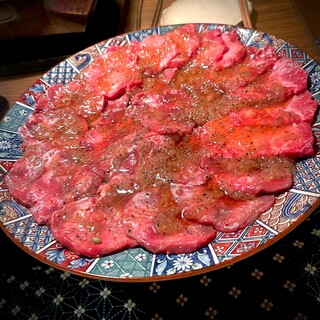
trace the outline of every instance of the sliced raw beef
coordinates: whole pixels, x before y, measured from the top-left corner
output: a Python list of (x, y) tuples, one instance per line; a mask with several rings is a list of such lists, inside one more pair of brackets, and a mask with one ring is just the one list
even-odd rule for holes
[(68, 107), (72, 108), (76, 111), (78, 115), (85, 118), (89, 123), (95, 119), (100, 115), (104, 108), (105, 104), (105, 98), (102, 94), (98, 94), (94, 92), (88, 87), (78, 80), (74, 80), (64, 85), (60, 84), (56, 84), (48, 88), (46, 94), (45, 94), (39, 98), (35, 105), (35, 111), (39, 112), (43, 112)]
[(199, 48), (202, 43), (200, 35), (196, 30), (195, 25), (186, 25), (179, 28), (167, 34), (167, 37), (171, 39), (175, 44), (177, 48), (177, 55), (170, 60), (168, 64), (168, 68), (180, 68), (190, 61), (192, 57)]
[(171, 158), (175, 153), (176, 142), (174, 138), (168, 135), (148, 134), (138, 143), (136, 150), (133, 151), (131, 160), (136, 164), (132, 173), (135, 178), (136, 183), (143, 189), (147, 189), (153, 186), (158, 186), (167, 183), (171, 178), (171, 171), (173, 164)]
[(318, 105), (317, 101), (313, 100), (310, 91), (305, 91), (299, 95), (295, 95), (284, 103), (277, 104), (259, 108), (259, 106), (245, 108), (238, 111), (231, 112), (225, 120), (232, 126), (278, 126), (301, 122), (310, 122), (314, 121), (314, 118)]
[(86, 121), (82, 116), (81, 118), (73, 108), (59, 108), (61, 109), (51, 110), (41, 113), (36, 113), (32, 114), (25, 125), (20, 128), (19, 132), (24, 140), (29, 143), (33, 143), (35, 140), (50, 142), (55, 147), (59, 147), (70, 148), (78, 146), (83, 138), (83, 134), (89, 129)]
[(180, 51), (175, 43), (168, 37), (163, 36), (159, 35), (152, 35), (139, 42), (132, 42), (131, 44), (133, 51), (138, 57), (138, 66), (142, 73), (148, 76), (153, 76), (159, 74), (168, 67), (171, 60), (177, 56)]
[(232, 30), (230, 31), (222, 34), (222, 38), (228, 48), (228, 50), (223, 56), (221, 60), (215, 63), (214, 68), (216, 70), (221, 70), (223, 69), (232, 67), (240, 63), (245, 59), (247, 55), (247, 51), (246, 48), (241, 41), (240, 42), (239, 36), (236, 30)]
[(108, 121), (115, 121), (114, 116), (116, 114), (118, 115), (123, 113), (126, 109), (128, 105), (130, 100), (130, 96), (128, 94), (124, 94), (119, 98), (115, 100), (111, 100), (107, 101), (105, 110), (102, 114), (103, 117), (108, 119)]
[(70, 105), (73, 109), (77, 110), (78, 115), (82, 116), (88, 123), (90, 123), (98, 118), (103, 110), (104, 110), (105, 106), (106, 103), (105, 98), (102, 94), (98, 94), (90, 92), (86, 94), (85, 93), (71, 104)]
[(193, 142), (193, 136), (187, 137), (181, 140), (180, 137), (174, 137), (167, 135), (152, 134), (147, 136), (137, 145), (137, 149), (132, 153), (133, 157), (129, 160), (135, 164), (135, 168), (129, 172), (135, 180), (137, 185), (143, 190), (156, 186), (161, 187), (171, 182), (182, 183), (194, 185), (204, 184), (208, 178), (207, 174), (200, 166), (201, 157), (200, 150), (200, 146)]
[(102, 178), (100, 177), (88, 168), (83, 168), (77, 164), (67, 160), (68, 159), (61, 159), (61, 161), (46, 171), (35, 181), (28, 186), (23, 195), (20, 196), (20, 200), (22, 199), (32, 207), (33, 216), (36, 222), (40, 224), (46, 224), (50, 218), (51, 213), (58, 208), (64, 203), (68, 203), (87, 196), (94, 196), (98, 188), (102, 182)]
[(290, 59), (285, 57), (280, 57), (275, 63), (272, 69), (266, 74), (254, 82), (247, 85), (247, 86), (234, 89), (231, 94), (235, 101), (241, 101), (239, 102), (253, 105), (255, 104), (262, 105), (266, 103), (270, 105), (271, 104), (283, 102), (295, 94), (297, 95), (307, 90), (307, 72), (299, 67), (300, 66)]
[(221, 31), (217, 29), (207, 31), (202, 34), (202, 43), (197, 53), (192, 60), (192, 66), (203, 68), (214, 67), (216, 63), (222, 59), (224, 55), (229, 49), (229, 48), (223, 39)]
[(203, 129), (199, 130), (201, 139), (207, 149), (207, 155), (212, 157), (235, 158), (245, 157), (276, 156), (289, 157), (293, 159), (298, 159), (304, 157), (311, 156), (314, 152), (314, 137), (309, 123), (303, 122), (296, 124), (291, 124), (278, 127), (264, 126), (225, 127), (218, 121), (210, 121), (205, 125)]
[(85, 86), (98, 94), (103, 94), (109, 99), (116, 99), (126, 92), (142, 85), (141, 73), (140, 72), (137, 65), (137, 56), (128, 49), (128, 47), (116, 46), (107, 49), (105, 53), (95, 60), (94, 62), (84, 69), (82, 74), (80, 74), (80, 80), (83, 81)]
[(236, 88), (231, 88), (231, 91), (228, 91), (228, 95), (231, 99), (235, 109), (243, 108), (244, 106), (248, 106), (253, 107), (258, 106), (260, 107), (283, 103), (287, 100), (288, 96), (287, 95), (286, 88), (279, 83), (270, 81), (266, 74), (254, 81), (243, 86)]
[(28, 190), (30, 185), (40, 177), (45, 171), (48, 165), (48, 162), (60, 154), (60, 151), (52, 150), (45, 148), (48, 146), (45, 144), (37, 144), (29, 146), (25, 151), (24, 156), (25, 157), (19, 158), (6, 176), (5, 183), (10, 191), (11, 196), (26, 207), (30, 207), (32, 203), (31, 203), (26, 199), (25, 194)]
[(288, 97), (292, 96), (294, 94), (299, 94), (306, 90), (307, 90), (307, 85), (308, 73), (304, 70), (296, 63), (292, 59), (285, 57), (283, 57), (277, 60), (273, 68), (269, 77), (269, 81), (274, 81), (279, 83), (286, 88), (286, 93)]
[(131, 110), (129, 110), (129, 114), (139, 121), (147, 128), (152, 131), (162, 134), (185, 134), (192, 131), (194, 124), (190, 118), (190, 114), (192, 111), (193, 106), (191, 97), (181, 90), (168, 90), (163, 92), (145, 92), (139, 93), (132, 98), (131, 103)]
[[(121, 120), (116, 121), (112, 121), (112, 118), (106, 123), (101, 123), (93, 127), (88, 131), (84, 135), (81, 145), (85, 147), (88, 151), (95, 149), (106, 149), (111, 144), (136, 131), (140, 132), (141, 125), (134, 120), (135, 119), (123, 117)], [(107, 117), (106, 120), (109, 120)]]
[(189, 186), (178, 184), (171, 184), (171, 189), (173, 197), (183, 213), (183, 218), (208, 225), (213, 226), (215, 230), (225, 232), (233, 232), (253, 223), (261, 214), (271, 208), (274, 203), (274, 195), (268, 195), (246, 200), (234, 199), (223, 195), (223, 193), (215, 188), (211, 189), (206, 186)]
[[(255, 51), (246, 57), (245, 61), (230, 68), (223, 69), (217, 73), (210, 68), (201, 68), (192, 65), (185, 68), (179, 73), (179, 76), (175, 76), (171, 83), (176, 88), (187, 90), (189, 95), (192, 97), (194, 107), (191, 116), (196, 125), (202, 125), (207, 121), (225, 116), (231, 111), (255, 105), (257, 101), (264, 105), (266, 101), (269, 103), (271, 99), (282, 102), (286, 99), (285, 92), (282, 96), (272, 88), (267, 87), (260, 91), (251, 93), (246, 93), (247, 85), (252, 83), (271, 68), (279, 57), (269, 46)], [(266, 99), (266, 95), (270, 95), (269, 100)], [(239, 91), (241, 94), (234, 94)], [(209, 55), (208, 59), (213, 58)]]
[(125, 231), (128, 236), (134, 239), (141, 245), (153, 253), (185, 253), (192, 252), (202, 247), (207, 244), (215, 238), (216, 232), (212, 227), (186, 221), (181, 218), (181, 211), (173, 202), (170, 195), (155, 189), (138, 193), (125, 205), (123, 221)]
[(82, 89), (82, 83), (78, 81), (74, 80), (66, 84), (54, 84), (47, 89), (45, 94), (39, 97), (39, 98), (35, 105), (35, 111), (41, 111), (41, 112), (55, 109), (64, 108), (70, 105), (72, 101), (74, 101), (78, 96)]
[(89, 195), (94, 195), (96, 190), (103, 180), (100, 177), (88, 168), (80, 166), (76, 159), (71, 160), (67, 158), (68, 154), (59, 149), (50, 149), (50, 144), (40, 143), (29, 145), (26, 150), (23, 158), (19, 159), (16, 164), (10, 171), (6, 177), (6, 184), (9, 189), (11, 194), (18, 202), (31, 209), (35, 220), (40, 224), (46, 224), (51, 213), (62, 204)]
[(142, 125), (131, 118), (124, 117), (120, 119), (122, 120), (112, 121), (116, 118), (110, 118), (106, 117), (105, 120), (100, 120), (98, 124), (86, 133), (81, 144), (85, 151), (81, 156), (80, 161), (84, 164), (89, 166), (90, 168), (104, 179), (107, 180), (114, 174), (124, 169), (122, 163), (127, 160), (130, 155), (136, 148), (136, 144), (145, 136), (146, 132), (145, 128)]
[(195, 135), (191, 134), (192, 135), (188, 135), (181, 140), (175, 143), (175, 147), (172, 154), (166, 163), (166, 167), (168, 167), (171, 173), (167, 175), (168, 177), (167, 181), (177, 183), (192, 185), (201, 185), (205, 183), (208, 179), (208, 172), (200, 166), (202, 158), (202, 146), (199, 142)]
[(73, 252), (81, 256), (93, 258), (121, 251), (136, 246), (137, 242), (132, 239), (127, 237), (123, 230), (120, 213), (111, 208), (105, 208), (97, 206), (94, 198), (91, 197), (78, 200), (64, 205), (61, 209), (54, 212), (51, 217), (50, 222), (51, 231), (56, 240)]
[(286, 158), (273, 157), (269, 158), (261, 157), (263, 158), (256, 158), (246, 159), (248, 158), (236, 159), (206, 158), (202, 163), (205, 172), (211, 177), (215, 179), (219, 187), (228, 195), (232, 197), (236, 197), (241, 196), (245, 193), (253, 195), (270, 194), (275, 194), (289, 189), (292, 187), (295, 168), (293, 162)]
[[(212, 74), (213, 81), (217, 82), (226, 92), (231, 93), (237, 88), (246, 86), (253, 82), (257, 79), (262, 75), (267, 73), (273, 67), (275, 63), (280, 57), (270, 46), (268, 46), (259, 49), (251, 47), (246, 48), (248, 52), (245, 60), (241, 63), (236, 65), (231, 68), (224, 69)], [(234, 75), (238, 75), (235, 77)]]

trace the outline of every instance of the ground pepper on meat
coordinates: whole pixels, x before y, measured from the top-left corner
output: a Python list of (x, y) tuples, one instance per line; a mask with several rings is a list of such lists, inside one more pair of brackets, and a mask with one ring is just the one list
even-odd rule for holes
[(218, 231), (228, 232), (240, 229), (251, 223), (263, 212), (272, 207), (276, 195), (291, 188), (296, 160), (314, 154), (311, 126), (317, 106), (307, 89), (307, 74), (291, 60), (280, 56), (269, 45), (262, 48), (244, 47), (235, 31), (203, 30), (199, 33), (191, 24), (164, 35), (150, 36), (140, 42), (133, 41), (128, 45), (111, 47), (87, 67), (69, 84), (52, 86), (37, 103), (35, 112), (20, 130), (23, 139), (24, 155), (7, 174), (6, 181), (10, 192), (17, 201), (31, 208), (35, 221), (49, 225), (53, 235), (60, 243), (79, 255), (97, 257), (140, 245), (153, 252), (172, 253), (185, 253), (194, 251), (211, 242)]

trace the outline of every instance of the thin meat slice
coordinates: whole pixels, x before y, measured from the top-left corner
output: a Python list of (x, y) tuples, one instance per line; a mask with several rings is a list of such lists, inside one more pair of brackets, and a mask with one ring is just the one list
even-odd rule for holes
[(241, 109), (245, 106), (253, 107), (258, 106), (262, 107), (267, 106), (284, 103), (288, 98), (286, 88), (282, 86), (281, 82), (270, 81), (267, 74), (259, 77), (254, 81), (247, 84), (248, 85), (238, 87), (228, 90), (228, 95), (232, 102), (235, 108)]
[(131, 47), (133, 48), (133, 52), (137, 55), (138, 59), (138, 66), (142, 73), (148, 76), (154, 76), (159, 74), (167, 68), (168, 68), (171, 60), (176, 57), (179, 52), (177, 46), (168, 36), (156, 35), (152, 35), (139, 42), (132, 42)]
[(61, 149), (51, 149), (51, 145), (47, 143), (36, 143), (27, 147), (22, 158), (18, 159), (15, 164), (7, 174), (5, 178), (5, 183), (10, 191), (11, 196), (26, 207), (30, 207), (34, 202), (30, 202), (26, 196), (31, 184), (41, 177), (42, 174), (52, 165), (61, 159)]
[(130, 116), (132, 116), (144, 126), (150, 130), (162, 134), (184, 134), (192, 131), (195, 124), (190, 118), (190, 114), (193, 108), (193, 102), (190, 96), (182, 90), (168, 90), (160, 92), (147, 91), (139, 93), (132, 98), (131, 103), (131, 109), (128, 111)]
[(130, 172), (134, 178), (137, 184), (143, 190), (151, 188), (149, 187), (157, 186), (161, 187), (171, 182), (190, 184), (194, 185), (201, 184), (207, 181), (207, 173), (200, 166), (201, 157), (199, 152), (199, 146), (193, 141), (192, 136), (181, 139), (173, 136), (167, 135), (151, 134), (146, 136), (137, 146), (130, 159), (129, 167), (132, 167), (131, 162), (135, 164), (134, 170)]
[(124, 229), (127, 235), (137, 241), (141, 246), (154, 253), (169, 253), (174, 254), (192, 252), (206, 245), (215, 238), (216, 232), (211, 226), (207, 226), (192, 222), (188, 222), (181, 218), (181, 211), (172, 200), (170, 194), (164, 193), (157, 190), (139, 192), (128, 202), (124, 209), (124, 215), (123, 219)]
[(213, 189), (206, 186), (190, 186), (179, 184), (171, 184), (171, 191), (176, 202), (182, 211), (185, 219), (212, 226), (218, 231), (225, 232), (232, 232), (243, 228), (251, 224), (264, 212), (272, 207), (275, 199), (273, 195), (269, 195), (243, 200), (236, 199), (223, 195), (220, 190), (215, 187)]
[(82, 146), (89, 150), (98, 149), (105, 149), (111, 144), (122, 139), (124, 137), (139, 130), (142, 126), (132, 118), (124, 117), (121, 119), (116, 119), (119, 121), (113, 121), (112, 122), (113, 118), (106, 118), (106, 123), (100, 123), (96, 125), (86, 132), (81, 143)]
[(308, 75), (307, 72), (291, 59), (284, 57), (280, 57), (274, 64), (271, 70), (267, 73), (260, 77), (255, 81), (246, 86), (242, 86), (238, 88), (232, 88), (232, 92), (230, 94), (237, 104), (237, 102), (253, 105), (271, 104), (283, 102), (294, 95), (297, 95), (307, 90), (307, 79)]
[(79, 77), (86, 87), (97, 94), (103, 94), (108, 99), (112, 100), (118, 98), (127, 91), (129, 92), (133, 89), (141, 86), (142, 83), (141, 74), (138, 68), (137, 61), (137, 57), (128, 47), (122, 46), (115, 46), (107, 49), (107, 51), (82, 71)]
[(139, 188), (147, 189), (153, 186), (160, 186), (170, 181), (173, 163), (170, 158), (175, 155), (176, 142), (173, 136), (167, 135), (161, 135), (154, 133), (149, 133), (137, 144), (137, 148), (132, 152), (130, 160), (135, 164), (133, 170), (129, 173), (132, 173)]
[(226, 121), (232, 126), (252, 126), (261, 125), (278, 126), (301, 122), (307, 122), (311, 123), (314, 119), (318, 105), (317, 101), (313, 100), (311, 93), (309, 91), (305, 91), (299, 95), (295, 95), (285, 102), (283, 103), (262, 107), (257, 106), (244, 108), (244, 109), (232, 112), (227, 116)]
[(60, 208), (62, 204), (74, 201), (81, 198), (95, 195), (98, 188), (102, 182), (102, 178), (88, 168), (83, 168), (67, 160), (64, 160), (56, 166), (51, 168), (43, 174), (25, 190), (24, 197), (25, 201), (31, 205), (31, 211), (36, 222), (40, 224), (47, 224), (50, 218), (52, 212)]
[(54, 84), (49, 87), (44, 94), (40, 96), (35, 105), (35, 111), (41, 111), (41, 112), (60, 108), (64, 108), (72, 103), (78, 96), (78, 95), (83, 89), (82, 83), (76, 80), (73, 80), (66, 84), (57, 83), (59, 84)]
[[(264, 88), (258, 92), (254, 91), (250, 93), (246, 92), (248, 84), (253, 83), (263, 74), (267, 73), (279, 57), (270, 47), (258, 49), (251, 49), (245, 60), (241, 63), (237, 64), (232, 67), (217, 71), (213, 71), (212, 68), (196, 66), (197, 54), (194, 57), (195, 62), (183, 68), (179, 74), (170, 82), (177, 88), (181, 88), (188, 90), (188, 94), (192, 97), (194, 107), (192, 111), (191, 117), (196, 124), (201, 126), (206, 122), (215, 118), (220, 118), (232, 111), (254, 106), (259, 102), (258, 106), (268, 104), (273, 100), (279, 102), (283, 102), (286, 98), (285, 93), (278, 92), (279, 85), (274, 88)], [(205, 59), (204, 55), (200, 55), (201, 59)], [(208, 59), (214, 58), (209, 54)]]
[(286, 92), (288, 97), (295, 94), (299, 94), (307, 90), (307, 83), (308, 75), (307, 71), (303, 70), (298, 64), (291, 59), (287, 57), (282, 57), (277, 60), (271, 72), (269, 79), (271, 81), (279, 82), (282, 86), (286, 88)]
[[(121, 117), (121, 113), (119, 113), (119, 117), (106, 117), (105, 119), (101, 119), (97, 124), (86, 133), (81, 144), (85, 152), (81, 153), (78, 160), (84, 165), (90, 166), (89, 167), (104, 179), (107, 180), (116, 173), (124, 170), (122, 163), (127, 160), (131, 153), (136, 149), (136, 144), (146, 135), (146, 130), (140, 123), (129, 117)], [(135, 164), (129, 161), (132, 168)], [(128, 165), (126, 170), (130, 170)]]
[(90, 167), (91, 170), (95, 172), (105, 180), (109, 180), (113, 175), (119, 172), (125, 173), (127, 174), (135, 168), (135, 163), (131, 156), (136, 148), (137, 142), (145, 136), (145, 131), (135, 131), (137, 132), (130, 133), (130, 132), (126, 135), (121, 137), (117, 140), (109, 141), (107, 146), (105, 148), (102, 140), (100, 144), (96, 145), (92, 148), (88, 147), (85, 152), (81, 157), (80, 161), (84, 164)]
[[(250, 47), (246, 47), (247, 53), (246, 57), (242, 63), (237, 64), (230, 68), (226, 68), (221, 70), (213, 74), (217, 77), (214, 81), (219, 82), (220, 86), (228, 93), (232, 93), (235, 89), (240, 87), (244, 87), (253, 82), (261, 76), (267, 73), (273, 67), (275, 63), (280, 57), (274, 50), (271, 46), (266, 46), (262, 48)], [(235, 77), (234, 75), (238, 75)]]
[(31, 143), (38, 141), (43, 141), (50, 142), (53, 147), (57, 147), (70, 148), (78, 146), (83, 138), (83, 134), (88, 130), (88, 125), (85, 119), (77, 114), (75, 110), (67, 107), (43, 112), (33, 113), (23, 127), (20, 127), (19, 132), (26, 143)]
[(81, 166), (76, 159), (68, 159), (67, 154), (60, 149), (49, 149), (43, 148), (49, 144), (37, 144), (29, 146), (26, 150), (25, 157), (19, 159), (17, 165), (12, 168), (7, 175), (5, 181), (13, 198), (30, 209), (33, 214), (34, 219), (40, 224), (46, 224), (52, 212), (63, 204), (88, 195), (94, 195), (96, 190), (102, 181), (102, 178), (88, 168)]
[(303, 122), (296, 124), (295, 123), (278, 127), (264, 126), (222, 127), (222, 122), (216, 121), (209, 121), (203, 128), (199, 130), (200, 134), (200, 138), (207, 149), (207, 155), (214, 157), (233, 158), (269, 156), (276, 156), (289, 157), (293, 159), (297, 159), (313, 155), (314, 153), (314, 137), (309, 123)]
[(168, 64), (168, 68), (180, 68), (187, 64), (202, 44), (202, 41), (199, 34), (196, 30), (195, 25), (187, 24), (167, 34), (166, 37), (168, 37), (176, 44), (178, 52), (176, 56), (171, 59)]
[(201, 46), (198, 50), (196, 55), (192, 59), (192, 66), (196, 66), (202, 68), (214, 67), (217, 62), (221, 60), (224, 55), (229, 49), (229, 48), (223, 39), (221, 31), (218, 29), (213, 29), (215, 30), (210, 30), (202, 33), (202, 42)]
[(242, 42), (240, 41), (239, 36), (236, 30), (232, 30), (230, 31), (222, 34), (222, 38), (228, 48), (228, 51), (223, 55), (222, 59), (216, 62), (214, 66), (215, 71), (216, 70), (221, 70), (223, 69), (232, 67), (240, 63), (245, 59), (247, 55), (247, 52), (246, 48)]
[(202, 161), (202, 165), (207, 173), (211, 178), (215, 179), (219, 187), (229, 196), (235, 198), (243, 196), (247, 194), (256, 196), (264, 194), (274, 194), (279, 193), (292, 187), (295, 168), (293, 162), (289, 159), (285, 158), (273, 157), (268, 158), (262, 157), (260, 158), (250, 158), (234, 159), (208, 158)]
[(94, 197), (87, 197), (64, 205), (61, 209), (56, 211), (51, 216), (50, 223), (50, 228), (53, 235), (57, 241), (70, 250), (78, 255), (87, 257), (94, 258), (120, 251), (133, 247), (137, 245), (136, 241), (129, 238), (125, 234), (122, 226), (120, 213), (112, 209), (99, 207), (95, 202)]

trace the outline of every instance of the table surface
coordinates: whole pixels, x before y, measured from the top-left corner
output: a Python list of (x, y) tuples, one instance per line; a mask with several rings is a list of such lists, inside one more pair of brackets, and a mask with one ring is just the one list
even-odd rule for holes
[[(270, 319), (276, 318), (298, 320), (320, 319), (320, 231), (319, 210), (317, 209), (307, 220), (275, 244), (255, 255), (234, 265), (198, 276), (170, 281), (145, 283), (119, 283), (87, 279), (51, 268), (30, 256), (16, 246), (0, 231), (1, 248), (0, 253), (1, 263), (0, 282), (0, 319), (7, 319), (159, 319)], [(309, 34), (290, 1), (280, 0), (253, 0), (253, 9), (252, 20), (255, 29), (272, 34), (289, 42), (302, 49), (319, 62), (320, 56)], [(0, 95), (5, 96), (11, 106), (24, 91), (34, 83), (43, 72), (21, 75), (12, 77), (0, 78)], [(145, 0), (141, 24), (141, 28), (149, 27), (154, 13), (154, 2)], [(138, 2), (133, 0), (125, 31), (133, 31), (135, 6)], [(170, 2), (164, 1), (164, 7)]]

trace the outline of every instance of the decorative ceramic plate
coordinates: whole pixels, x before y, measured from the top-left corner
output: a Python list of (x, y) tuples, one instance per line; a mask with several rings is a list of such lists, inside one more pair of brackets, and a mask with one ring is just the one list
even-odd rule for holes
[[(72, 56), (53, 68), (34, 83), (10, 109), (0, 124), (0, 170), (1, 174), (0, 187), (0, 211), (1, 227), (10, 238), (21, 248), (37, 259), (54, 267), (87, 277), (117, 281), (155, 281), (185, 277), (214, 270), (248, 257), (277, 241), (304, 220), (319, 205), (320, 191), (320, 163), (319, 154), (297, 164), (297, 169), (293, 188), (289, 191), (277, 196), (275, 205), (269, 210), (260, 216), (253, 224), (240, 231), (232, 233), (218, 233), (216, 238), (212, 243), (193, 253), (175, 255), (153, 254), (139, 247), (114, 254), (95, 259), (89, 259), (80, 257), (62, 247), (53, 237), (48, 227), (40, 226), (36, 223), (27, 209), (13, 201), (3, 184), (4, 176), (22, 154), (19, 146), (22, 141), (18, 133), (18, 128), (25, 123), (28, 117), (32, 113), (36, 100), (52, 85), (58, 83), (67, 83), (86, 66), (98, 57), (108, 46), (122, 45), (134, 40), (140, 41), (153, 34), (165, 34), (179, 25), (158, 27), (125, 34), (99, 43), (84, 50)], [(272, 46), (282, 55), (292, 58), (308, 72), (310, 80), (310, 90), (314, 98), (320, 101), (320, 65), (303, 51), (280, 39), (254, 30), (227, 25), (213, 24), (196, 24), (199, 33), (202, 28), (228, 30), (236, 28), (244, 45), (260, 47), (267, 44)], [(313, 131), (319, 143), (320, 133), (320, 117), (318, 117), (313, 127)]]

